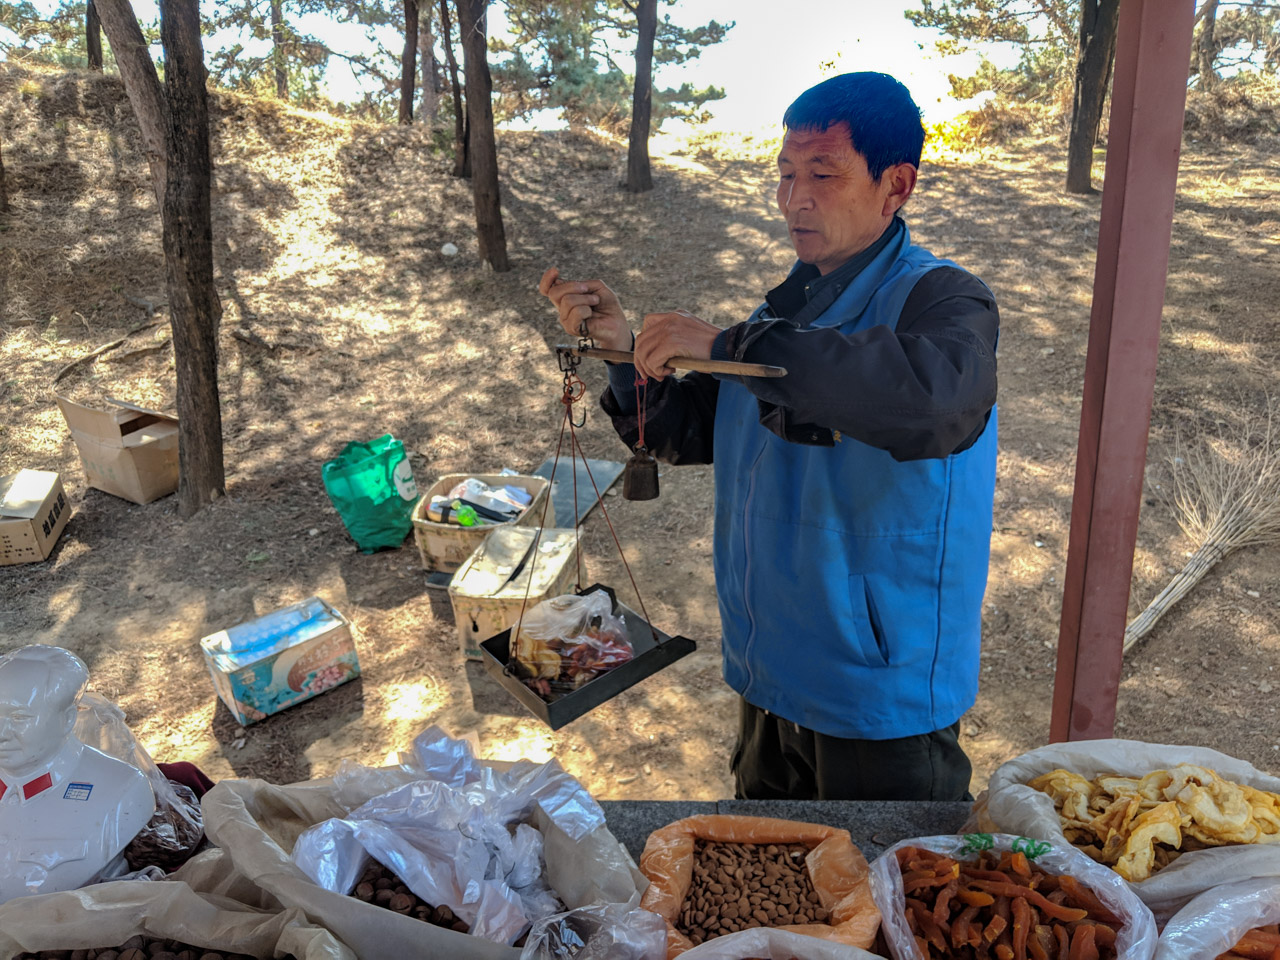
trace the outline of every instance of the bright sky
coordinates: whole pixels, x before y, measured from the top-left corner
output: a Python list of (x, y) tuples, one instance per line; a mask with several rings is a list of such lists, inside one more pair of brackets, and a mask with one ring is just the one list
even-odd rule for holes
[(686, 80), (697, 85), (713, 83), (726, 89), (726, 99), (708, 105), (716, 117), (713, 126), (731, 131), (780, 133), (781, 116), (790, 102), (808, 87), (836, 73), (867, 70), (890, 73), (906, 85), (930, 123), (949, 118), (964, 108), (950, 97), (947, 73), (969, 73), (978, 65), (976, 56), (942, 59), (934, 52), (935, 33), (917, 28), (904, 18), (902, 10), (920, 6), (915, 0), (885, 0), (879, 3), (853, 3), (846, 0), (682, 0), (672, 11), (672, 20), (686, 27), (711, 21), (737, 21), (723, 43), (705, 50), (697, 60), (682, 68), (664, 68), (657, 78), (661, 86), (677, 86)]
[[(948, 118), (965, 108), (950, 98), (947, 74), (972, 72), (978, 59), (973, 54), (943, 59), (934, 52), (935, 33), (915, 28), (903, 15), (903, 10), (918, 5), (917, 0), (886, 0), (875, 4), (833, 0), (682, 0), (673, 7), (660, 8), (681, 26), (692, 27), (714, 20), (737, 22), (723, 43), (706, 49), (699, 58), (683, 67), (665, 67), (657, 76), (657, 84), (672, 88), (686, 81), (699, 86), (714, 84), (725, 89), (727, 98), (708, 105), (714, 116), (712, 129), (770, 135), (778, 134), (784, 108), (804, 89), (839, 71), (872, 70), (893, 74), (908, 87), (930, 123)], [(367, 45), (363, 28), (314, 15), (301, 18), (298, 27), (343, 52), (353, 52)], [(336, 59), (330, 63), (327, 81), (332, 96), (343, 99), (356, 97), (354, 80), (344, 62)], [(148, 22), (158, 16), (156, 0), (132, 0), (139, 17)], [(265, 52), (266, 42), (244, 38), (246, 52), (254, 56)], [(490, 32), (502, 29), (501, 5), (495, 3), (490, 14)], [(36, 0), (37, 7), (51, 9), (57, 0)], [(389, 47), (397, 50), (400, 42), (388, 31)], [(206, 45), (224, 38), (206, 38)]]

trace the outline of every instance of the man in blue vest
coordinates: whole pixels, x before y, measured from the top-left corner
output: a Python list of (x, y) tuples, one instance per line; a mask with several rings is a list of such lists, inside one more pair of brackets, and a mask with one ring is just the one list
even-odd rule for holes
[[(995, 480), (997, 307), (989, 288), (962, 269), (913, 245), (899, 212), (914, 190), (924, 135), (918, 108), (903, 85), (883, 73), (855, 73), (835, 77), (806, 91), (785, 112), (777, 197), (799, 262), (748, 319), (724, 330), (683, 311), (649, 314), (634, 337), (617, 297), (599, 280), (565, 281), (551, 268), (540, 283), (570, 334), (585, 329), (601, 348), (634, 351), (635, 365), (612, 365), (602, 405), (629, 446), (638, 443), (635, 377), (649, 377), (644, 441), (657, 458), (673, 464), (715, 463), (714, 565), (721, 621), (725, 681), (742, 696), (739, 736), (732, 763), (737, 792), (743, 798), (956, 800), (966, 797), (972, 768), (958, 741), (959, 719), (975, 700)], [(676, 379), (666, 361), (677, 356), (776, 364), (790, 371), (783, 379), (692, 374)]]

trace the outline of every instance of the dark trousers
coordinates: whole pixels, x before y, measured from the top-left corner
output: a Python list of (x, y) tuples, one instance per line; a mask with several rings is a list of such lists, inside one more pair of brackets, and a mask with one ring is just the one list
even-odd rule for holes
[(741, 707), (738, 742), (731, 763), (738, 799), (855, 800), (972, 800), (969, 790), (972, 767), (958, 740), (959, 722), (928, 734), (885, 740), (842, 739), (814, 732), (758, 708), (740, 699)]

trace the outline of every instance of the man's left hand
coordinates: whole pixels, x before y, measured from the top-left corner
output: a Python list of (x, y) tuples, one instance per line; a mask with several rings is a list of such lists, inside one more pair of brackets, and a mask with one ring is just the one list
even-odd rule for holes
[(684, 357), (709, 360), (714, 339), (722, 332), (720, 328), (683, 310), (669, 312), (648, 314), (644, 318), (642, 331), (637, 335), (634, 348), (634, 363), (640, 375), (660, 380), (676, 371), (667, 364), (672, 357)]

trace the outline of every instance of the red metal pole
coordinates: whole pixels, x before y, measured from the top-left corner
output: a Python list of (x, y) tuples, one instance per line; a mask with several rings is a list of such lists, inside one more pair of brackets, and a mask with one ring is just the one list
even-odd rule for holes
[(1168, 262), (1194, 14), (1194, 0), (1123, 0), (1120, 13), (1096, 267), (1050, 735), (1051, 742), (1113, 736), (1126, 621)]

